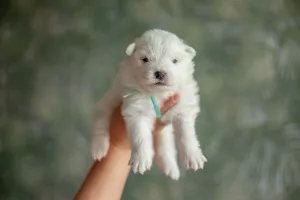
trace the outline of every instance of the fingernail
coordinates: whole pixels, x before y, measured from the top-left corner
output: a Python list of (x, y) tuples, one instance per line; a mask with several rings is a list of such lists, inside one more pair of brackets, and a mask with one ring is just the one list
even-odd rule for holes
[(176, 100), (175, 99), (173, 95), (170, 99), (170, 103), (172, 103)]
[(176, 92), (176, 94), (172, 96), (172, 102), (174, 102), (178, 101), (179, 96)]

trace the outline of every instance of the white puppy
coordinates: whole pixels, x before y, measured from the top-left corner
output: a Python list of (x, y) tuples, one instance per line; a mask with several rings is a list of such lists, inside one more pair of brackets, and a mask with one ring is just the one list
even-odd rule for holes
[[(187, 45), (175, 35), (166, 31), (155, 29), (147, 31), (128, 46), (126, 52), (127, 56), (122, 65), (110, 89), (97, 104), (96, 116), (92, 134), (92, 152), (94, 159), (100, 160), (107, 154), (109, 147), (109, 124), (113, 110), (123, 101), (121, 110), (126, 123), (127, 129), (132, 147), (132, 155), (129, 162), (134, 172), (138, 172), (142, 174), (151, 168), (153, 159), (155, 155), (159, 162), (159, 166), (163, 169), (164, 173), (172, 178), (177, 180), (180, 175), (179, 169), (177, 163), (175, 142), (173, 136), (174, 131), (181, 159), (186, 168), (197, 170), (202, 168), (206, 159), (202, 153), (198, 139), (195, 130), (195, 124), (196, 118), (200, 110), (199, 101), (198, 86), (193, 76), (194, 70), (194, 64), (193, 59), (196, 54), (195, 50), (191, 47)], [(161, 138), (154, 148), (153, 136), (152, 132), (156, 118), (156, 114), (150, 98), (151, 94), (155, 98), (159, 106), (175, 92), (180, 93), (180, 101), (160, 119), (168, 124), (162, 131)], [(134, 90), (141, 91), (122, 100), (123, 95)]]

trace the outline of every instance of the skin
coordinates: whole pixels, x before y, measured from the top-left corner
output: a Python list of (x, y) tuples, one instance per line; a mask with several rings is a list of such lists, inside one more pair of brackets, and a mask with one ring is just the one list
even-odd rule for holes
[[(117, 200), (121, 199), (124, 187), (130, 171), (130, 166), (128, 165), (131, 155), (131, 149), (128, 136), (127, 138), (126, 126), (120, 111), (120, 106), (115, 109), (115, 110), (112, 116), (110, 127), (110, 148), (107, 155), (100, 161), (95, 161), (92, 167), (78, 192), (73, 200)], [(175, 95), (166, 100), (163, 105), (161, 109), (161, 113), (163, 114), (173, 107), (177, 103), (179, 99), (179, 95), (175, 93)], [(157, 120), (153, 134), (154, 134), (155, 140), (159, 140), (160, 131), (164, 128), (165, 124)]]

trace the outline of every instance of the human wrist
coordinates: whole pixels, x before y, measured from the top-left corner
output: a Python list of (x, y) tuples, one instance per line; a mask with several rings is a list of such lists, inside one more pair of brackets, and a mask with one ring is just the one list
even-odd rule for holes
[(113, 145), (110, 145), (110, 148), (108, 154), (109, 154), (119, 157), (129, 157), (130, 159), (131, 154), (131, 150), (130, 148), (126, 148), (115, 145), (111, 144)]

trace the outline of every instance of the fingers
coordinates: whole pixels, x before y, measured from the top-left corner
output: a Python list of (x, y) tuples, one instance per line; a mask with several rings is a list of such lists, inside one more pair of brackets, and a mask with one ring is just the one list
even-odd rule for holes
[[(162, 115), (163, 115), (174, 106), (178, 103), (180, 96), (177, 92), (176, 94), (172, 96), (167, 100), (164, 103), (161, 109), (161, 111)], [(155, 132), (156, 133), (160, 132), (166, 124), (164, 124), (161, 120), (157, 119), (156, 121), (156, 125)]]
[(166, 101), (164, 103), (161, 109), (162, 116), (164, 114), (170, 109), (174, 106), (176, 105), (179, 100), (180, 97), (178, 93), (176, 93), (176, 94), (172, 96)]

